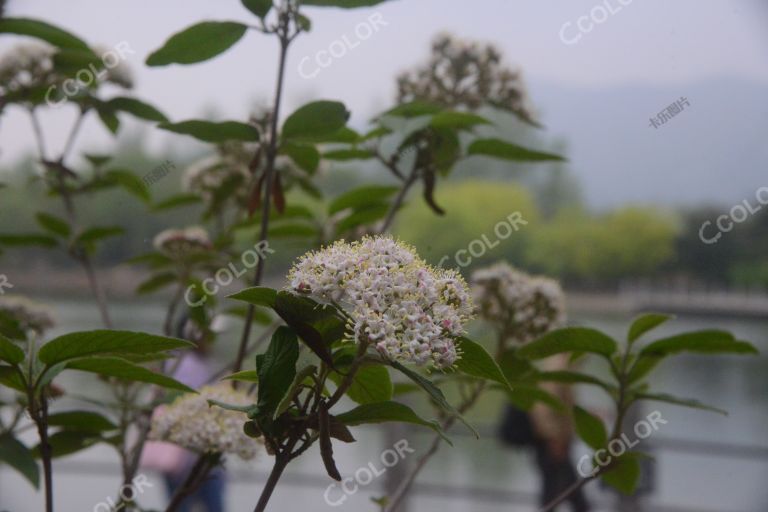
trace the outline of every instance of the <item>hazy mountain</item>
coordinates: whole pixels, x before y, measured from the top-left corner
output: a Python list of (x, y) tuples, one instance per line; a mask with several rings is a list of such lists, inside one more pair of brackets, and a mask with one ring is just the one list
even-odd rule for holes
[[(722, 79), (715, 79), (699, 83), (662, 87), (630, 85), (599, 89), (580, 88), (569, 85), (530, 81), (530, 89), (546, 126), (548, 136), (566, 141), (571, 172), (577, 177), (588, 203), (594, 207), (603, 208), (626, 202), (690, 205), (706, 201), (729, 206), (749, 197), (754, 203), (755, 190), (768, 184), (768, 100), (766, 84)], [(691, 104), (661, 127), (652, 128), (648, 119), (682, 97)]]

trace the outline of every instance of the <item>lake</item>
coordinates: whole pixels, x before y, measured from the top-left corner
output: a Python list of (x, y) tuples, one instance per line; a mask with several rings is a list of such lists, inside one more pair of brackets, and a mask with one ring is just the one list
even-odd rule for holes
[[(653, 492), (644, 499), (648, 511), (765, 512), (768, 508), (768, 394), (768, 359), (763, 355), (756, 357), (679, 357), (676, 363), (664, 363), (655, 374), (652, 386), (685, 397), (695, 398), (729, 411), (728, 417), (702, 411), (674, 407), (663, 404), (646, 404), (643, 413), (657, 410), (666, 422), (640, 446), (654, 450)], [(420, 484), (411, 498), (409, 510), (423, 512), (490, 512), (535, 510), (537, 479), (530, 454), (505, 448), (492, 435), (476, 440), (456, 430), (454, 448), (444, 446), (419, 478)], [(377, 511), (369, 497), (381, 495), (386, 473), (347, 497), (337, 486), (328, 491), (329, 502), (345, 501), (332, 507), (323, 497), (331, 481), (324, 473), (316, 448), (292, 465), (274, 495), (270, 510), (300, 510)], [(64, 512), (89, 512), (113, 495), (119, 481), (116, 455), (109, 447), (98, 446), (55, 462), (55, 489), (57, 510)], [(338, 442), (334, 449), (342, 476), (349, 476), (372, 463), (381, 473), (381, 453), (401, 438), (418, 453), (405, 452), (391, 471), (406, 467), (431, 440), (429, 432), (407, 429), (386, 438), (379, 428), (361, 428), (354, 431), (358, 442), (347, 445)], [(252, 510), (271, 462), (266, 453), (253, 464), (233, 461), (228, 496), (229, 510), (236, 512)], [(755, 343), (764, 354), (768, 349), (768, 320), (682, 317), (658, 330), (661, 335), (688, 329), (721, 328), (732, 330), (738, 337)], [(42, 510), (42, 499), (26, 481), (6, 468), (0, 468), (0, 511), (21, 512)], [(114, 303), (111, 308), (117, 328), (157, 330), (163, 318), (162, 304), (149, 301)], [(98, 317), (89, 302), (52, 300), (59, 326), (52, 334), (98, 326)], [(630, 317), (613, 313), (578, 312), (572, 316), (572, 323), (598, 327), (621, 339)], [(148, 485), (140, 496), (140, 502), (149, 509), (163, 507), (163, 485), (157, 474), (146, 473)], [(476, 425), (492, 428), (502, 404), (495, 397), (480, 403), (472, 417)], [(595, 510), (615, 510), (613, 493), (592, 482), (588, 488), (588, 496), (601, 505)], [(579, 388), (579, 401), (599, 413), (606, 412), (606, 401), (596, 390)], [(69, 392), (93, 396), (92, 376), (78, 374), (65, 383)], [(235, 329), (219, 340), (219, 358), (227, 344), (235, 344)], [(55, 408), (83, 407), (81, 403), (65, 398)], [(575, 447), (574, 458), (587, 453), (584, 445)], [(605, 371), (592, 361), (587, 368), (598, 372)], [(35, 441), (31, 433), (24, 439), (30, 444)]]

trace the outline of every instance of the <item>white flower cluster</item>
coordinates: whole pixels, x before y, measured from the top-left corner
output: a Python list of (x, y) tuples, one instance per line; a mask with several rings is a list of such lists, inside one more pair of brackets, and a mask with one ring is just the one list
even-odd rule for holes
[(0, 60), (0, 88), (6, 93), (39, 86), (49, 85), (53, 80), (53, 56), (56, 50), (51, 46), (40, 43), (28, 43), (15, 46), (6, 53)]
[(150, 438), (159, 441), (168, 441), (201, 454), (206, 453), (229, 453), (238, 455), (242, 460), (249, 460), (255, 457), (262, 444), (261, 440), (248, 437), (243, 430), (243, 413), (209, 405), (208, 400), (214, 400), (233, 405), (250, 405), (254, 400), (243, 391), (233, 389), (226, 382), (212, 386), (207, 386), (200, 389), (198, 394), (189, 393), (181, 396), (169, 405), (158, 408), (153, 417)]
[(249, 159), (253, 157), (254, 151), (251, 145), (230, 143), (219, 146), (217, 155), (206, 157), (191, 164), (185, 171), (182, 178), (182, 185), (185, 190), (201, 196), (206, 203), (212, 204), (217, 193), (223, 186), (232, 186), (234, 190), (234, 198), (241, 204), (246, 204), (248, 188), (246, 184), (250, 177), (249, 164)]
[(319, 251), (305, 254), (293, 267), (289, 275), (291, 289), (298, 293), (309, 295), (319, 300), (339, 304), (347, 310), (352, 320), (349, 325), (357, 342), (372, 342), (382, 355), (393, 360), (413, 362), (421, 365), (431, 362), (437, 368), (449, 368), (458, 358), (453, 339), (464, 332), (463, 324), (472, 318), (473, 304), (467, 285), (459, 274), (451, 270), (435, 269), (426, 264), (411, 247), (387, 237), (364, 237), (361, 241), (349, 243), (342, 240)]
[[(54, 85), (61, 85), (68, 77), (56, 69), (54, 65), (55, 48), (49, 45), (41, 43), (27, 43), (18, 45), (10, 49), (0, 60), (0, 92), (6, 93), (37, 88), (44, 88)], [(127, 89), (133, 86), (130, 70), (124, 62), (120, 61), (114, 66), (104, 68), (103, 73), (99, 73), (95, 84), (90, 84), (82, 89), (91, 88), (103, 82), (109, 82)], [(99, 47), (94, 49), (95, 55), (103, 55), (109, 50)]]
[(473, 296), (478, 306), (481, 317), (496, 325), (504, 337), (522, 343), (534, 340), (547, 332), (564, 324), (565, 320), (565, 300), (563, 292), (557, 281), (545, 277), (531, 276), (514, 268), (506, 263), (498, 263), (490, 267), (475, 271), (471, 279)]
[(171, 229), (165, 230), (156, 235), (153, 241), (154, 248), (168, 257), (176, 259), (181, 259), (209, 249), (212, 247), (207, 231), (200, 227), (190, 227), (185, 229)]
[(13, 322), (17, 323), (19, 329), (24, 332), (31, 331), (43, 335), (44, 331), (54, 326), (54, 321), (49, 309), (38, 303), (23, 297), (17, 296), (8, 296), (0, 298), (0, 315), (7, 315)]

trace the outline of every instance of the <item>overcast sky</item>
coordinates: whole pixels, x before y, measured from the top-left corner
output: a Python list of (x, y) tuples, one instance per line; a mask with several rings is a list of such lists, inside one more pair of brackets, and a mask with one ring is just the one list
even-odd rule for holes
[[(392, 0), (374, 8), (354, 10), (306, 8), (314, 26), (311, 33), (301, 36), (292, 48), (288, 64), (285, 113), (311, 98), (341, 99), (353, 113), (352, 124), (362, 124), (371, 114), (392, 104), (395, 74), (426, 59), (430, 41), (440, 31), (449, 31), (463, 37), (491, 42), (502, 49), (508, 62), (522, 68), (533, 97), (546, 117), (547, 107), (537, 96), (537, 86), (550, 85), (603, 89), (627, 85), (681, 85), (722, 77), (768, 84), (768, 9), (762, 0), (635, 0), (624, 6), (619, 0), (603, 0), (614, 13), (571, 46), (562, 42), (560, 34), (565, 23), (572, 22), (563, 34), (570, 40), (579, 34), (575, 21), (601, 3), (595, 0)], [(146, 67), (142, 61), (172, 34), (203, 19), (251, 21), (252, 17), (236, 0), (9, 0), (7, 16), (40, 18), (72, 31), (90, 43), (109, 47), (125, 40), (136, 53), (127, 59), (136, 79), (135, 95), (160, 106), (172, 120), (189, 119), (213, 108), (224, 118), (244, 120), (252, 103), (272, 97), (276, 67), (276, 43), (273, 39), (251, 32), (231, 50), (213, 60), (190, 66)], [(311, 57), (305, 70), (315, 71), (314, 55), (345, 35), (355, 42), (354, 27), (376, 12), (387, 25), (309, 80), (302, 77), (297, 68), (304, 57)], [(0, 137), (3, 163), (33, 146), (28, 121), (20, 113), (10, 112), (1, 120)], [(45, 119), (51, 147), (61, 143), (72, 112), (61, 109)], [(110, 139), (98, 123), (92, 120), (82, 135), (84, 144), (110, 144)], [(5, 51), (22, 39), (12, 36), (0, 37), (0, 51)], [(170, 139), (156, 130), (151, 137), (156, 148)], [(568, 139), (569, 133), (556, 133)]]

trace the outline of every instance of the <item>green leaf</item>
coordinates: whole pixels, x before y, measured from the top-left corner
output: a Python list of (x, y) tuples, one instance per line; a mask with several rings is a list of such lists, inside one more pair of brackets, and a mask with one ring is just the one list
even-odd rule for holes
[(219, 407), (224, 409), (233, 411), (246, 413), (250, 415), (255, 410), (255, 406), (251, 405), (238, 405), (225, 403), (217, 400), (212, 399), (208, 399), (207, 401), (209, 405)]
[(334, 150), (326, 152), (321, 156), (325, 159), (337, 161), (362, 160), (373, 158), (374, 154), (370, 150), (360, 149), (341, 149), (339, 150)]
[(365, 186), (354, 189), (339, 196), (330, 203), (329, 208), (329, 214), (333, 215), (345, 209), (350, 208), (354, 210), (375, 205), (386, 204), (386, 201), (399, 190), (399, 187), (389, 186)]
[(156, 252), (151, 252), (137, 256), (124, 261), (128, 264), (141, 265), (145, 265), (149, 268), (155, 269), (172, 265), (172, 260), (166, 256)]
[(0, 234), (0, 245), (12, 247), (28, 246), (55, 247), (59, 244), (58, 243), (55, 238), (47, 235), (29, 234)]
[(66, 411), (48, 416), (48, 425), (52, 427), (61, 427), (70, 431), (80, 431), (93, 433), (114, 430), (118, 428), (115, 424), (104, 416), (98, 413), (89, 411)]
[(478, 139), (471, 143), (467, 151), (468, 155), (479, 155), (519, 162), (556, 161), (564, 161), (565, 159), (558, 155), (529, 149), (498, 139)]
[(311, 323), (325, 317), (334, 315), (335, 310), (328, 306), (322, 306), (307, 297), (299, 297), (289, 292), (281, 291), (276, 295), (274, 310), (293, 330), (310, 349), (324, 362), (333, 368), (333, 362), (329, 347), (331, 342), (337, 340), (326, 340)]
[(421, 418), (409, 407), (401, 403), (390, 401), (371, 403), (361, 405), (351, 410), (336, 416), (335, 419), (348, 426), (355, 426), (363, 424), (376, 424), (388, 422), (398, 422), (409, 423), (424, 426), (433, 430), (441, 436), (449, 444), (453, 445), (446, 436), (436, 421), (428, 421)]
[(615, 386), (605, 382), (593, 376), (572, 371), (566, 370), (557, 370), (559, 371), (537, 372), (531, 377), (534, 381), (555, 382), (574, 384), (588, 384), (595, 385), (604, 389), (610, 393), (615, 390)]
[(18, 319), (6, 312), (0, 311), (0, 334), (5, 336), (12, 340), (26, 341), (27, 337), (25, 332), (22, 328), (21, 324)]
[(0, 365), (0, 384), (23, 393), (27, 393), (27, 386), (25, 381), (18, 368), (15, 368), (10, 366)]
[(635, 319), (631, 325), (628, 332), (628, 341), (632, 343), (644, 334), (669, 320), (674, 318), (675, 316), (657, 313), (649, 313), (640, 316)]
[[(356, 373), (352, 384), (349, 388), (346, 394), (350, 399), (359, 404), (364, 404), (389, 401), (393, 395), (393, 386), (387, 368), (380, 365), (374, 366), (364, 366)], [(344, 378), (340, 373), (332, 372), (329, 376), (338, 387)]]
[(161, 211), (194, 204), (198, 204), (202, 202), (201, 198), (195, 194), (177, 194), (155, 204), (152, 206), (153, 211)]
[(325, 100), (320, 100), (302, 106), (288, 117), (283, 124), (282, 135), (283, 139), (303, 139), (327, 136), (344, 128), (349, 115), (343, 103)]
[(612, 338), (595, 329), (579, 327), (570, 327), (552, 331), (518, 349), (516, 353), (519, 357), (527, 359), (542, 359), (558, 353), (573, 352), (585, 352), (597, 354), (607, 358), (617, 350), (617, 344)]
[(311, 31), (312, 25), (311, 20), (307, 17), (300, 13), (297, 13), (296, 18), (298, 24), (303, 31), (307, 32)]
[(389, 204), (375, 204), (368, 207), (362, 208), (355, 211), (351, 214), (340, 221), (336, 226), (337, 233), (344, 233), (359, 226), (365, 225), (369, 225), (382, 219), (386, 216), (390, 208)]
[(697, 353), (711, 354), (720, 353), (749, 354), (758, 354), (757, 349), (749, 343), (735, 340), (732, 334), (726, 331), (716, 330), (701, 330), (681, 334), (661, 339), (647, 345), (640, 351), (640, 355), (667, 356), (685, 351)]
[(598, 418), (579, 406), (575, 406), (573, 410), (573, 415), (575, 423), (576, 432), (583, 441), (594, 450), (597, 450), (604, 447), (608, 441), (608, 434), (602, 420)]
[(241, 39), (247, 29), (246, 25), (235, 22), (226, 22), (206, 21), (194, 25), (172, 36), (162, 47), (151, 54), (146, 61), (147, 66), (162, 66), (174, 63), (183, 64), (189, 64), (201, 62), (212, 58), (224, 52)]
[(77, 242), (84, 243), (91, 243), (110, 237), (122, 235), (126, 232), (122, 227), (116, 226), (104, 226), (102, 227), (96, 227), (90, 228), (82, 232), (76, 239)]
[(105, 178), (107, 181), (119, 186), (128, 192), (146, 203), (151, 202), (151, 195), (143, 181), (130, 171), (121, 169), (110, 169), (105, 174)]
[(119, 118), (118, 118), (114, 109), (103, 102), (97, 102), (95, 107), (99, 118), (107, 129), (114, 135), (119, 131), (120, 123)]
[(172, 378), (127, 361), (127, 360), (115, 357), (91, 357), (82, 359), (76, 359), (67, 363), (67, 369), (83, 371), (130, 381), (154, 384), (166, 388), (195, 393), (195, 390)]
[(454, 407), (449, 404), (441, 390), (424, 377), (396, 361), (391, 361), (390, 365), (401, 372), (427, 392), (427, 393), (438, 406), (461, 421), (478, 439), (479, 434), (463, 417)]
[(192, 348), (194, 344), (184, 340), (137, 332), (113, 330), (95, 330), (91, 331), (75, 332), (60, 336), (43, 345), (38, 353), (39, 360), (49, 366), (72, 359), (101, 354), (142, 354), (162, 352), (175, 349)]
[(257, 383), (258, 381), (258, 373), (254, 370), (244, 370), (229, 375), (222, 378), (225, 379), (234, 380), (246, 382)]
[(421, 101), (415, 101), (399, 105), (381, 114), (381, 116), (392, 116), (408, 118), (418, 117), (428, 115), (432, 115), (440, 113), (443, 109), (439, 105)]
[(185, 135), (188, 135), (205, 142), (218, 143), (234, 140), (249, 142), (259, 140), (259, 133), (256, 127), (249, 124), (233, 121), (217, 122), (213, 122), (201, 120), (190, 120), (177, 123), (162, 123), (158, 125), (158, 128)]
[(533, 374), (537, 373), (536, 369), (530, 361), (521, 358), (516, 355), (517, 347), (512, 347), (505, 350), (498, 359), (498, 364), (508, 381), (513, 382), (523, 380)]
[(338, 143), (353, 144), (359, 141), (360, 136), (357, 132), (346, 126), (345, 126), (333, 132), (321, 135), (303, 137), (308, 141), (318, 144), (323, 143)]
[(663, 356), (656, 355), (642, 354), (638, 356), (636, 361), (632, 366), (627, 379), (627, 383), (630, 384), (634, 383), (646, 376), (663, 360)]
[(483, 117), (473, 113), (452, 111), (444, 111), (438, 113), (433, 116), (430, 125), (435, 128), (461, 129), (470, 129), (478, 125), (487, 124), (491, 124), (491, 122)]
[[(73, 454), (90, 447), (105, 440), (99, 436), (88, 432), (62, 430), (51, 435), (48, 440), (51, 450), (51, 457), (58, 458)], [(34, 456), (40, 458), (40, 445), (37, 445), (33, 450)]]
[(604, 482), (626, 495), (633, 494), (639, 482), (641, 473), (641, 468), (637, 454), (628, 452), (616, 460), (609, 470), (606, 471), (601, 477)]
[(272, 7), (272, 0), (241, 0), (241, 2), (247, 9), (260, 18), (264, 19)]
[(559, 412), (565, 412), (565, 408), (560, 399), (551, 393), (529, 383), (511, 382), (512, 386), (511, 391), (509, 388), (494, 384), (492, 387), (505, 392), (511, 403), (524, 410), (529, 410), (536, 402), (540, 402)]
[(277, 226), (273, 226), (269, 228), (269, 238), (302, 237), (314, 237), (318, 236), (318, 229), (312, 226), (303, 224), (284, 224)]
[(44, 229), (56, 235), (67, 237), (70, 235), (70, 227), (68, 223), (62, 219), (53, 215), (43, 212), (36, 213), (36, 219), (39, 225)]
[(504, 386), (510, 386), (510, 384), (499, 366), (490, 354), (479, 344), (465, 337), (460, 337), (455, 340), (457, 350), (461, 355), (455, 365), (458, 370), (468, 375), (482, 379), (494, 381)]
[(295, 395), (303, 381), (315, 373), (318, 368), (314, 365), (309, 364), (296, 373), (292, 382), (282, 399), (275, 410), (273, 417), (275, 420), (284, 412), (289, 408), (292, 403), (294, 395)]
[(131, 114), (141, 119), (159, 122), (168, 122), (167, 117), (161, 112), (151, 105), (134, 98), (126, 97), (116, 97), (107, 101), (106, 104), (113, 109)]
[(675, 396), (663, 393), (637, 393), (634, 395), (637, 400), (642, 400), (662, 402), (680, 406), (715, 412), (724, 415), (728, 415), (727, 411), (703, 403), (697, 400), (693, 399), (680, 398)]
[(76, 36), (64, 30), (49, 24), (37, 20), (26, 18), (4, 18), (0, 20), (0, 33), (14, 34), (34, 37), (47, 42), (54, 46), (61, 48), (68, 48), (86, 50), (91, 51), (86, 43)]
[(25, 446), (9, 433), (0, 436), (0, 462), (4, 462), (19, 472), (37, 489), (40, 481), (39, 468), (31, 450)]
[(83, 155), (91, 164), (95, 168), (101, 168), (113, 158), (111, 155), (101, 154), (94, 154), (84, 153)]
[(275, 332), (265, 353), (256, 357), (259, 382), (270, 384), (258, 386), (258, 406), (261, 414), (264, 414), (271, 418), (280, 403), (293, 382), (296, 372), (296, 364), (299, 354), (299, 344), (295, 333), (289, 327), (281, 326)]
[(319, 152), (314, 146), (306, 144), (300, 144), (288, 142), (281, 144), (280, 153), (288, 156), (293, 160), (296, 165), (311, 175), (316, 171), (320, 161), (320, 156)]
[(277, 296), (277, 291), (273, 289), (264, 287), (252, 287), (228, 296), (229, 298), (246, 302), (254, 305), (274, 308)]
[(97, 76), (104, 71), (105, 65), (101, 57), (97, 55), (90, 49), (60, 48), (53, 56), (53, 69), (60, 74), (72, 78), (76, 78), (78, 72), (83, 69), (89, 70)]
[(136, 292), (138, 295), (152, 293), (169, 285), (177, 281), (178, 278), (174, 272), (163, 272), (165, 273), (156, 274), (151, 276), (137, 287)]
[(23, 361), (25, 357), (24, 351), (10, 340), (4, 336), (0, 334), (0, 359), (13, 365), (17, 365)]

